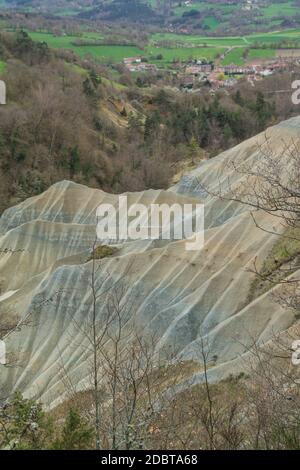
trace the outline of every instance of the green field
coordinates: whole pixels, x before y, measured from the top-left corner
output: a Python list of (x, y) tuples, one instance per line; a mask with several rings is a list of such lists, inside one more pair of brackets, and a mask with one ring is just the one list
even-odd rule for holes
[(169, 42), (186, 44), (190, 47), (194, 45), (204, 45), (225, 47), (228, 46), (241, 46), (245, 45), (245, 40), (241, 37), (212, 37), (193, 35), (189, 35), (170, 33), (156, 33), (151, 36), (151, 42), (155, 43), (160, 42), (167, 41)]
[(29, 32), (30, 35), (33, 40), (47, 43), (50, 47), (58, 49), (62, 48), (67, 49), (71, 49), (81, 57), (88, 55), (91, 55), (95, 58), (101, 61), (107, 61), (108, 59), (116, 62), (120, 62), (126, 57), (138, 55), (143, 55), (143, 51), (137, 47), (124, 45), (99, 45), (77, 46), (72, 43), (75, 41), (87, 39), (86, 40), (96, 39), (101, 40), (102, 36), (95, 33), (84, 33), (82, 37), (68, 36), (53, 36), (52, 34), (36, 32)]
[(268, 19), (277, 16), (282, 16), (280, 15), (288, 16), (292, 16), (297, 13), (299, 13), (299, 9), (294, 5), (293, 6), (293, 1), (285, 1), (287, 2), (276, 3), (268, 6), (260, 10), (263, 15), (263, 17)]
[(156, 33), (151, 36), (151, 41), (155, 43), (159, 42), (167, 41), (171, 43), (195, 45), (203, 45), (203, 44), (223, 47), (228, 46), (243, 46), (257, 42), (266, 44), (269, 43), (278, 43), (285, 40), (299, 41), (300, 46), (300, 29), (294, 29), (278, 32), (264, 33), (254, 34), (246, 36), (234, 37), (210, 37), (193, 35), (189, 35), (170, 33)]
[[(210, 37), (169, 33), (156, 33), (151, 36), (151, 41), (153, 44), (166, 45), (166, 47), (160, 49), (164, 55), (163, 51), (169, 50), (172, 45), (177, 46), (177, 51), (184, 50), (184, 54), (189, 57), (198, 58), (200, 45), (204, 45), (210, 49), (209, 58), (213, 58), (217, 53), (223, 53), (231, 47), (233, 48), (225, 57), (222, 61), (223, 66), (232, 64), (241, 65), (245, 63), (243, 55), (246, 48), (258, 44), (256, 49), (250, 49), (247, 60), (264, 59), (270, 59), (276, 56), (276, 49), (267, 45), (273, 46), (280, 43), (284, 40), (289, 41), (296, 41), (300, 48), (300, 29), (279, 31), (268, 33), (264, 33), (254, 34), (242, 37)], [(169, 53), (164, 52), (168, 58)], [(265, 49), (261, 45), (266, 45)]]
[(154, 56), (160, 54), (163, 56), (163, 60), (158, 62), (170, 63), (174, 60), (178, 60), (185, 61), (192, 58), (195, 59), (204, 59), (211, 60), (215, 59), (217, 55), (225, 51), (225, 48), (209, 47), (201, 47), (187, 48), (189, 47), (173, 48), (149, 47), (147, 49), (147, 55)]
[[(239, 4), (225, 4), (214, 2), (207, 0), (199, 0), (189, 5), (182, 5), (174, 9), (175, 16), (180, 17), (189, 13), (193, 10), (196, 10), (204, 15), (204, 25), (208, 25), (211, 31), (217, 29), (219, 25), (225, 27), (230, 25), (232, 17), (239, 15), (247, 17), (250, 14), (253, 19), (253, 28), (255, 28), (255, 19), (264, 20), (267, 27), (272, 27), (281, 22), (278, 18), (292, 17), (299, 13), (299, 7), (295, 4), (295, 0), (282, 0), (277, 3), (271, 3), (268, 5), (259, 4), (257, 8), (255, 8), (249, 12), (242, 9), (242, 2)], [(214, 18), (214, 21), (207, 19), (209, 18)]]
[[(227, 53), (222, 61), (223, 66), (232, 64), (241, 65), (245, 63), (243, 55), (246, 48), (252, 46), (257, 43), (257, 48), (249, 50), (248, 60), (252, 60), (264, 58), (273, 58), (276, 54), (276, 48), (272, 48), (264, 45), (275, 45), (284, 39), (287, 41), (296, 41), (300, 45), (300, 29), (281, 31), (249, 35), (242, 37), (211, 37), (192, 35), (188, 35), (169, 33), (155, 33), (150, 36), (149, 45), (143, 50), (136, 46), (122, 45), (99, 45), (91, 44), (84, 46), (75, 44), (77, 40), (100, 41), (104, 38), (101, 34), (84, 32), (81, 36), (55, 36), (52, 34), (44, 32), (29, 32), (30, 36), (37, 41), (45, 41), (51, 48), (58, 48), (71, 49), (81, 57), (90, 55), (101, 62), (105, 63), (114, 62), (121, 62), (125, 57), (138, 56), (144, 56), (158, 65), (165, 66), (176, 60), (185, 61), (191, 59), (202, 59), (213, 60), (223, 54)], [(155, 59), (157, 55), (162, 55), (162, 60)], [(228, 52), (229, 48), (233, 49)]]
[(245, 48), (243, 48), (239, 47), (234, 49), (226, 55), (224, 59), (222, 61), (222, 65), (229, 65), (233, 64), (238, 65), (242, 65), (246, 62), (245, 61), (243, 57), (243, 54), (245, 50)]
[(225, 59), (222, 61), (222, 65), (229, 65), (233, 64), (238, 65), (242, 65), (250, 61), (258, 59), (273, 59), (276, 55), (276, 49), (249, 49), (246, 60), (243, 55), (246, 49), (244, 48), (234, 48), (230, 53), (226, 55)]
[[(222, 48), (218, 46), (223, 44), (220, 39), (216, 40), (212, 39), (206, 43), (213, 47), (191, 47), (190, 43), (188, 47), (157, 47), (151, 43), (144, 51), (135, 46), (109, 45), (98, 45), (78, 46), (74, 45), (74, 41), (89, 39), (96, 39), (101, 40), (101, 36), (91, 33), (84, 33), (82, 37), (63, 36), (57, 37), (47, 33), (33, 32), (29, 33), (33, 40), (46, 42), (50, 47), (59, 48), (71, 49), (81, 57), (89, 54), (103, 62), (110, 60), (117, 62), (122, 61), (125, 57), (138, 56), (154, 56), (162, 54), (163, 60), (158, 63), (169, 63), (175, 60), (187, 60), (190, 58), (205, 58), (210, 61), (226, 50), (224, 46), (226, 45), (226, 41)], [(199, 37), (198, 45), (202, 43)], [(244, 44), (243, 40), (241, 43)]]
[(178, 16), (183, 16), (181, 15), (192, 10), (197, 10), (200, 12), (205, 11), (203, 10), (213, 9), (224, 14), (228, 14), (231, 13), (238, 8), (240, 8), (236, 5), (230, 5), (218, 4), (204, 0), (202, 1), (193, 3), (192, 5), (186, 6), (181, 6), (176, 8), (174, 13)]
[(249, 52), (248, 56), (248, 60), (263, 59), (268, 59), (276, 57), (276, 50), (272, 49), (250, 49)]

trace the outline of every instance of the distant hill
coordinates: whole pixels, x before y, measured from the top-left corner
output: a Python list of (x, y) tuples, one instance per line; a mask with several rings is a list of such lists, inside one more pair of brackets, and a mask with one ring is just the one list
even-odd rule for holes
[(89, 18), (98, 18), (112, 21), (121, 19), (122, 20), (156, 22), (160, 16), (151, 7), (151, 2), (140, 0), (52, 0), (4, 0), (0, 3), (0, 7), (9, 7), (32, 11), (37, 11), (47, 13), (59, 14), (63, 16), (74, 15), (78, 15)]
[(98, 4), (93, 8), (79, 13), (79, 16), (90, 19), (100, 19), (109, 21), (128, 20), (135, 22), (140, 21), (148, 23), (159, 23), (163, 22), (163, 17), (156, 12), (147, 4), (139, 0), (114, 0), (107, 2), (95, 2)]
[(300, 26), (300, 19), (299, 0), (279, 0), (275, 1), (269, 0), (140, 0), (0, 0), (0, 8), (15, 8), (25, 11), (46, 14), (51, 14), (64, 17), (73, 16), (94, 20), (138, 22), (144, 24), (163, 25), (174, 31), (186, 33), (200, 33), (224, 35), (228, 34), (233, 35), (247, 34), (251, 32), (258, 32), (276, 30), (282, 28), (295, 28)]

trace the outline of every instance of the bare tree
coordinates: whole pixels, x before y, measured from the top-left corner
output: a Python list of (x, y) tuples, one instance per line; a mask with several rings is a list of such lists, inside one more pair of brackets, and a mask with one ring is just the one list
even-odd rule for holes
[[(22, 318), (10, 309), (0, 307), (0, 340), (7, 340), (9, 336), (15, 332), (20, 331), (24, 327), (32, 325), (32, 321), (31, 317), (29, 313)], [(5, 248), (0, 250), (0, 255), (15, 255), (13, 254), (24, 252), (24, 249), (19, 249)], [(12, 359), (3, 366), (7, 367), (12, 367), (17, 365), (16, 358)], [(0, 289), (0, 295), (1, 293), (1, 287)]]
[(261, 344), (254, 338), (248, 350), (250, 356), (245, 365), (247, 372), (247, 381), (242, 385), (245, 412), (247, 416), (247, 433), (249, 445), (256, 449), (297, 449), (300, 445), (299, 434), (300, 426), (300, 393), (299, 384), (300, 374), (297, 366), (292, 364), (291, 357), (293, 350), (290, 345), (299, 337), (299, 326), (292, 331), (281, 333), (273, 333), (272, 337), (268, 342)]
[[(300, 307), (299, 284), (300, 280), (297, 272), (300, 266), (300, 140), (291, 139), (287, 142), (282, 141), (277, 151), (270, 137), (265, 135), (264, 142), (258, 145), (250, 164), (246, 161), (230, 161), (225, 164), (220, 175), (219, 182), (216, 189), (212, 189), (199, 181), (199, 186), (209, 194), (222, 200), (248, 207), (255, 226), (265, 232), (279, 237), (274, 246), (277, 250), (274, 254), (270, 253), (268, 263), (259, 268), (256, 259), (251, 270), (267, 289), (278, 285), (282, 287), (276, 294), (277, 301), (283, 305), (298, 311)], [(265, 214), (273, 217), (276, 227), (270, 228), (270, 224), (266, 224), (262, 221), (261, 214)], [(229, 174), (228, 178), (224, 178), (223, 174)]]
[[(119, 359), (119, 344), (125, 341), (123, 330), (132, 315), (133, 307), (132, 301), (124, 299), (128, 287), (125, 280), (133, 265), (129, 265), (120, 279), (112, 281), (110, 274), (101, 263), (103, 247), (95, 240), (91, 251), (91, 255), (83, 270), (82, 282), (87, 285), (89, 292), (90, 305), (86, 316), (78, 321), (72, 315), (72, 324), (82, 338), (78, 347), (84, 347), (87, 359), (88, 375), (85, 392), (92, 393), (92, 411), (95, 433), (95, 447), (99, 450), (102, 445), (101, 433), (103, 429), (102, 414), (107, 392), (105, 388), (105, 365), (110, 367), (115, 372), (112, 386), (113, 414), (112, 420), (115, 436), (116, 416), (115, 408), (117, 380), (116, 370)], [(60, 361), (60, 374), (64, 382), (69, 397), (76, 401), (78, 393), (77, 387), (73, 382), (61, 356)], [(112, 255), (114, 250), (110, 249)]]

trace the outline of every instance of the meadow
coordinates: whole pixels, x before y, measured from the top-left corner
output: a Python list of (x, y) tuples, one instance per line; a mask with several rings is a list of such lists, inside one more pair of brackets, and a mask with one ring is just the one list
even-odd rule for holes
[(147, 47), (147, 57), (150, 53), (150, 60), (152, 61), (151, 56), (162, 55), (163, 59), (159, 61), (153, 60), (154, 62), (165, 63), (170, 63), (174, 61), (186, 61), (190, 59), (201, 59), (212, 60), (216, 59), (218, 55), (222, 54), (225, 50), (224, 48), (216, 47), (200, 47), (188, 48), (189, 47), (174, 48), (152, 47)]
[(227, 14), (231, 13), (240, 7), (238, 5), (218, 4), (204, 0), (203, 1), (199, 1), (194, 3), (190, 5), (185, 6), (185, 5), (177, 7), (174, 11), (176, 16), (181, 16), (185, 13), (189, 12), (192, 10), (196, 10), (200, 12), (205, 11), (209, 9), (213, 9), (215, 11), (224, 14), (228, 13)]
[[(262, 33), (236, 37), (211, 37), (170, 33), (155, 33), (150, 35), (148, 44), (144, 49), (133, 45), (116, 45), (98, 44), (76, 45), (77, 40), (95, 40), (100, 41), (104, 38), (101, 34), (84, 32), (80, 38), (75, 36), (55, 36), (51, 33), (41, 32), (29, 32), (32, 39), (38, 41), (45, 41), (51, 48), (58, 48), (71, 49), (82, 58), (88, 54), (103, 63), (120, 62), (126, 57), (139, 56), (144, 56), (159, 66), (164, 67), (176, 60), (185, 61), (191, 59), (201, 59), (214, 60), (225, 54), (221, 62), (224, 66), (232, 64), (241, 65), (250, 60), (276, 57), (276, 44), (285, 41), (294, 41), (300, 45), (300, 29), (279, 31), (268, 33)], [(245, 61), (245, 54), (246, 48), (250, 50)], [(159, 61), (156, 56), (163, 56)], [(249, 49), (256, 44), (257, 47)]]
[(231, 46), (245, 45), (245, 40), (241, 37), (213, 37), (194, 35), (170, 33), (156, 33), (151, 36), (151, 42), (154, 43), (166, 41), (170, 43), (179, 44), (187, 44), (190, 48), (194, 45), (203, 45), (218, 46), (222, 47)]
[[(276, 45), (284, 41), (295, 41), (300, 46), (300, 29), (294, 29), (292, 30), (280, 31), (265, 33), (254, 34), (246, 36), (234, 37), (212, 37), (166, 33), (156, 33), (151, 36), (152, 51), (153, 45), (166, 46), (157, 48), (164, 57), (168, 57), (170, 48), (177, 47), (177, 51), (184, 50), (189, 57), (200, 58), (199, 54), (202, 46), (205, 50), (210, 49), (208, 56), (212, 59), (215, 55), (226, 53), (226, 57), (220, 62), (224, 65), (231, 65), (229, 64), (242, 65), (248, 60), (263, 59), (261, 58), (270, 59), (276, 57)], [(249, 49), (246, 61), (244, 55), (247, 48)], [(258, 47), (251, 48), (256, 45)]]
[(78, 46), (74, 44), (75, 41), (87, 39), (85, 40), (97, 39), (100, 41), (103, 37), (94, 33), (85, 33), (80, 38), (75, 36), (55, 36), (49, 33), (29, 32), (30, 35), (33, 40), (47, 43), (50, 47), (58, 49), (62, 48), (67, 49), (71, 49), (75, 52), (82, 58), (87, 55), (91, 55), (96, 59), (103, 62), (111, 61), (116, 62), (120, 62), (126, 57), (139, 55), (143, 55), (143, 51), (139, 48), (135, 46), (121, 45), (90, 45), (84, 46), (80, 45)]
[(293, 29), (289, 30), (279, 31), (264, 33), (260, 33), (243, 36), (223, 37), (211, 37), (194, 35), (169, 33), (156, 33), (151, 36), (151, 41), (155, 43), (158, 42), (167, 41), (171, 43), (195, 45), (202, 45), (204, 44), (224, 47), (227, 46), (244, 46), (258, 42), (263, 44), (272, 43), (278, 43), (284, 40), (291, 41), (299, 41), (299, 47), (300, 45), (300, 29)]
[(274, 3), (266, 7), (260, 9), (261, 13), (262, 13), (264, 18), (268, 19), (273, 17), (282, 15), (287, 16), (292, 16), (299, 12), (299, 10), (292, 0), (286, 0), (288, 1), (283, 1), (279, 3)]

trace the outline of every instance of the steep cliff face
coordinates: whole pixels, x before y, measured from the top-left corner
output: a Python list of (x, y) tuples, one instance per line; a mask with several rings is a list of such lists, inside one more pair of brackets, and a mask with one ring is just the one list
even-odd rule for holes
[[(295, 322), (294, 314), (276, 303), (269, 291), (251, 301), (248, 294), (255, 275), (248, 271), (257, 257), (260, 266), (277, 238), (256, 227), (247, 206), (213, 196), (221, 188), (224, 196), (230, 178), (230, 187), (244, 189), (247, 176), (237, 170), (246, 163), (255, 169), (261, 158), (261, 145), (265, 140), (265, 135), (260, 135), (213, 159), (203, 163), (168, 191), (150, 191), (128, 194), (130, 203), (196, 203), (203, 202), (205, 206), (205, 247), (200, 251), (187, 251), (185, 241), (122, 241), (112, 255), (97, 261), (98, 291), (105, 291), (108, 285), (121, 281), (125, 285), (124, 298), (132, 306), (128, 310), (128, 324), (133, 322), (146, 335), (157, 337), (156, 351), (175, 350), (179, 358), (198, 360), (201, 337), (205, 336), (215, 359), (209, 370), (210, 380), (217, 380), (230, 373), (243, 369), (248, 347), (254, 339), (267, 342), (274, 332), (288, 330)], [(119, 197), (65, 181), (53, 186), (44, 193), (6, 211), (0, 220), (0, 250), (12, 250), (0, 256), (0, 315), (16, 314), (22, 318), (31, 312), (32, 324), (15, 332), (7, 338), (8, 353), (17, 356), (21, 367), (1, 370), (1, 375), (7, 389), (18, 389), (29, 395), (38, 395), (46, 402), (54, 404), (63, 397), (63, 387), (59, 372), (62, 362), (72, 381), (82, 386), (86, 383), (88, 372), (86, 363), (89, 352), (86, 341), (73, 325), (81, 323), (91, 307), (92, 300), (89, 285), (92, 262), (87, 262), (95, 239), (96, 208), (103, 202), (117, 205)], [(295, 118), (267, 130), (268, 144), (278, 152), (286, 147), (286, 142), (297, 138), (300, 128), (300, 118)], [(280, 229), (280, 220), (263, 213), (257, 213), (257, 220), (268, 230)], [(100, 302), (97, 308), (99, 320), (105, 313), (105, 303)], [(201, 372), (193, 379), (201, 380)]]

